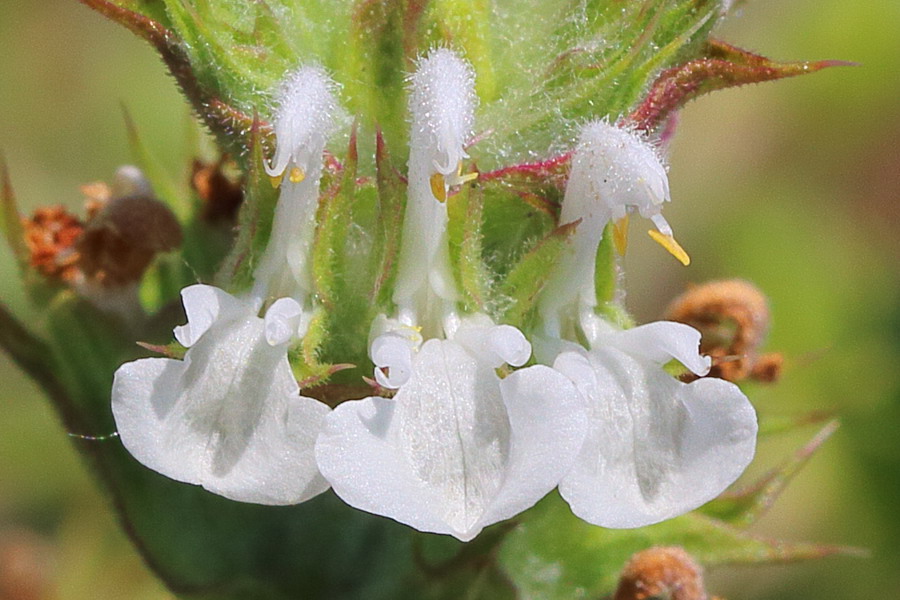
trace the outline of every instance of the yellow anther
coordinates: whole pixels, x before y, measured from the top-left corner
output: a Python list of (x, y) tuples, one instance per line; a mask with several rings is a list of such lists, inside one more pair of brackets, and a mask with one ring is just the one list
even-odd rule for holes
[(279, 174), (281, 175), (274, 176), (270, 176), (269, 179), (271, 184), (273, 188), (277, 189), (281, 184), (283, 179), (283, 174)]
[(627, 248), (628, 238), (628, 233), (629, 217), (627, 214), (613, 224), (613, 240), (617, 253), (622, 257), (625, 253)]
[(687, 253), (674, 238), (670, 235), (663, 234), (655, 230), (650, 230), (648, 233), (650, 237), (664, 248), (685, 266), (690, 265), (690, 258)]
[(304, 170), (298, 166), (294, 166), (290, 171), (289, 180), (293, 183), (299, 183), (305, 180), (306, 174)]
[(460, 185), (477, 179), (480, 174), (476, 172), (472, 172), (464, 175), (459, 174), (457, 177), (457, 183)]
[(445, 202), (447, 197), (447, 192), (444, 175), (440, 173), (434, 173), (430, 179), (431, 191), (435, 198), (440, 202)]

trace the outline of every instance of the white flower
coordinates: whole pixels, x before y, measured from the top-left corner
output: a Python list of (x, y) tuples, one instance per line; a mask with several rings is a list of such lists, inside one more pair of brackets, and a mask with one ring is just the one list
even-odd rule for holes
[(650, 231), (651, 236), (685, 264), (689, 262), (688, 256), (675, 241), (670, 227), (661, 213), (662, 205), (670, 199), (666, 170), (655, 149), (636, 132), (621, 128), (602, 120), (590, 122), (583, 127), (572, 161), (572, 168), (561, 209), (560, 223), (569, 223), (581, 220), (574, 235), (572, 251), (563, 257), (541, 298), (541, 313), (549, 334), (559, 336), (562, 326), (560, 313), (576, 313), (596, 306), (594, 283), (596, 251), (608, 222), (616, 223), (617, 244), (623, 251), (628, 213), (636, 209), (643, 217), (651, 219), (658, 231)]
[(409, 107), (412, 121), (408, 170), (408, 200), (404, 220), (397, 278), (393, 299), (400, 309), (400, 319), (410, 325), (413, 312), (421, 319), (425, 317), (426, 305), (435, 306), (432, 295), (451, 303), (457, 295), (450, 266), (446, 233), (448, 219), (445, 201), (449, 185), (468, 179), (458, 175), (462, 159), (466, 157), (464, 146), (471, 133), (476, 102), (474, 87), (474, 72), (469, 64), (449, 49), (439, 47), (419, 62), (411, 80)]
[(305, 66), (290, 75), (280, 91), (274, 125), (277, 147), (272, 166), (266, 165), (266, 172), (280, 182), (280, 194), (274, 215), (271, 238), (255, 274), (254, 296), (259, 299), (286, 297), (294, 298), (303, 306), (312, 286), (308, 262), (314, 232), (324, 148), (332, 128), (337, 105), (335, 94), (336, 84), (319, 66)]
[(574, 382), (585, 402), (590, 426), (576, 463), (558, 487), (576, 515), (595, 525), (618, 528), (633, 528), (651, 524), (683, 514), (716, 497), (741, 474), (754, 456), (757, 424), (754, 408), (736, 385), (717, 379), (700, 379), (686, 385), (665, 372), (661, 365), (674, 358), (699, 376), (709, 372), (710, 361), (698, 353), (700, 333), (686, 325), (670, 322), (657, 322), (623, 331), (601, 334), (592, 341), (590, 351), (582, 349), (563, 351), (552, 366)]
[(373, 322), (369, 355), (375, 364), (375, 379), (381, 386), (398, 390), (392, 399), (377, 397), (342, 403), (329, 415), (315, 448), (319, 467), (339, 497), (356, 508), (386, 516), (423, 531), (449, 534), (467, 542), (486, 526), (511, 517), (528, 508), (556, 486), (579, 450), (587, 423), (574, 384), (546, 365), (521, 369), (501, 379), (496, 370), (503, 365), (524, 366), (532, 348), (518, 328), (495, 324), (487, 315), (458, 316), (455, 304), (457, 289), (451, 273), (447, 244), (447, 211), (444, 202), (449, 186), (465, 179), (458, 174), (474, 111), (474, 77), (471, 67), (449, 49), (437, 49), (419, 63), (412, 80), (410, 108), (412, 114), (408, 197), (394, 300), (398, 307), (396, 318), (380, 317)]
[(301, 395), (287, 358), (287, 342), (295, 336), (301, 309), (294, 300), (282, 299), (270, 306), (264, 319), (257, 317), (258, 306), (251, 301), (239, 299), (211, 286), (194, 285), (181, 292), (189, 323), (176, 329), (175, 336), (188, 349), (183, 361), (165, 358), (146, 358), (125, 364), (116, 371), (112, 392), (112, 409), (121, 440), (130, 453), (144, 465), (175, 480), (201, 485), (210, 491), (235, 500), (265, 504), (294, 504), (323, 492), (329, 485), (320, 475), (314, 459), (314, 441), (330, 408), (319, 402)]
[[(416, 342), (402, 336), (391, 336), (385, 344), (397, 350), (404, 344), (410, 352), (407, 378), (393, 399), (377, 397), (342, 403), (329, 415), (315, 448), (319, 467), (343, 501), (359, 509), (389, 517), (423, 531), (453, 535), (464, 542), (473, 538), (486, 526), (510, 518), (529, 507), (554, 488), (571, 465), (585, 435), (585, 417), (573, 385), (562, 375), (545, 366), (526, 367), (500, 380), (494, 369), (505, 363), (523, 364), (530, 356), (530, 347), (521, 332), (509, 326), (496, 326), (481, 316), (463, 321), (452, 340), (429, 339), (417, 349)], [(408, 359), (401, 351), (393, 353), (404, 366)], [(386, 365), (393, 377), (397, 362)]]

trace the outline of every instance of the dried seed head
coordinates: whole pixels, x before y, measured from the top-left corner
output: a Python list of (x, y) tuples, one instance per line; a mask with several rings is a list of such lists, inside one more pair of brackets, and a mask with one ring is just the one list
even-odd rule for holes
[(138, 281), (156, 254), (173, 250), (180, 245), (182, 237), (181, 229), (174, 215), (167, 206), (155, 198), (140, 196), (130, 196), (109, 201), (87, 225), (77, 244), (80, 256), (79, 265), (87, 278), (107, 286), (118, 285)]
[(704, 586), (702, 569), (689, 554), (679, 547), (653, 547), (634, 554), (623, 569), (614, 600), (648, 600), (657, 599), (680, 600), (708, 600)]
[(769, 328), (770, 314), (766, 297), (755, 285), (743, 280), (736, 279), (710, 282), (691, 288), (673, 300), (665, 311), (665, 318), (690, 325), (702, 333), (701, 351), (713, 358), (714, 364), (709, 376), (735, 381), (751, 378), (763, 381), (774, 381), (781, 372), (781, 355), (772, 354), (761, 357), (756, 353), (764, 340)]
[(81, 187), (85, 196), (86, 220), (82, 221), (60, 206), (39, 208), (31, 218), (23, 220), (25, 242), (30, 252), (30, 265), (48, 278), (72, 285), (83, 292), (90, 288), (93, 295), (102, 294), (102, 290), (138, 282), (156, 253), (171, 251), (180, 245), (182, 237), (181, 228), (174, 215), (167, 206), (147, 193), (149, 185), (138, 169), (124, 166), (117, 172), (114, 184), (94, 183)]
[(61, 206), (38, 208), (31, 218), (22, 220), (26, 245), (30, 253), (29, 264), (46, 277), (71, 282), (79, 270), (76, 264), (79, 259), (76, 244), (84, 229), (83, 223)]

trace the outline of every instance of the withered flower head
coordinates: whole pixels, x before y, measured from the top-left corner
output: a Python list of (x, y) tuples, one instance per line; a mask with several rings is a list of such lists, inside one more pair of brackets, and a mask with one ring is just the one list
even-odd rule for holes
[(623, 569), (614, 600), (648, 600), (657, 599), (680, 600), (707, 600), (707, 595), (704, 587), (702, 567), (681, 547), (653, 547), (634, 554)]
[(141, 196), (127, 196), (110, 200), (86, 226), (77, 243), (80, 259), (79, 265), (87, 278), (107, 286), (118, 285), (138, 281), (156, 254), (173, 250), (181, 244), (182, 235), (180, 226), (171, 210), (156, 198)]
[(99, 291), (137, 283), (157, 253), (171, 251), (180, 245), (182, 237), (181, 228), (174, 215), (166, 205), (155, 198), (148, 182), (136, 167), (125, 166), (119, 169), (112, 184), (95, 183), (84, 186), (86, 218), (84, 222), (60, 206), (39, 208), (30, 219), (23, 219), (25, 241), (30, 253), (30, 265), (47, 278), (68, 284), (93, 297)]
[(84, 229), (83, 223), (61, 206), (38, 208), (31, 218), (22, 219), (26, 246), (30, 253), (29, 264), (44, 276), (65, 281), (73, 281), (77, 273), (78, 254), (75, 246)]
[(702, 333), (701, 352), (713, 357), (713, 367), (708, 375), (732, 381), (741, 381), (748, 378), (768, 382), (776, 380), (780, 374), (783, 359), (780, 354), (757, 355), (758, 350), (764, 341), (770, 325), (770, 314), (767, 299), (760, 289), (745, 280), (734, 279), (710, 282), (692, 287), (672, 301), (665, 311), (665, 319), (688, 324)]

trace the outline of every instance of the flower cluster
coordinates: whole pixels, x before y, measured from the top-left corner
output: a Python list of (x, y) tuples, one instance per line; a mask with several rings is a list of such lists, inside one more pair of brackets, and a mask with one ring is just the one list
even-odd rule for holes
[(595, 258), (607, 224), (612, 222), (622, 247), (625, 218), (633, 209), (656, 225), (651, 235), (684, 263), (688, 260), (660, 211), (669, 194), (666, 171), (654, 147), (638, 133), (602, 120), (585, 124), (575, 148), (559, 221), (575, 226), (570, 245), (554, 267), (537, 303), (538, 327), (525, 332), (486, 313), (463, 311), (448, 249), (448, 197), (475, 177), (462, 167), (473, 132), (476, 103), (473, 68), (449, 48), (437, 48), (419, 61), (410, 79), (408, 189), (391, 311), (372, 320), (369, 348), (377, 390), (393, 393), (346, 401), (334, 407), (302, 395), (289, 361), (289, 350), (306, 335), (317, 304), (309, 272), (325, 147), (339, 108), (336, 86), (322, 68), (307, 65), (288, 77), (274, 122), (278, 150), (266, 172), (281, 183), (270, 241), (255, 270), (253, 288), (237, 297), (209, 285), (194, 285), (181, 291), (188, 323), (175, 329), (176, 340), (187, 349), (183, 359), (147, 358), (123, 365), (116, 373), (111, 403), (122, 442), (141, 463), (165, 475), (240, 501), (268, 504), (297, 504), (330, 488), (349, 505), (431, 532), (472, 540), (485, 526), (516, 516), (556, 487), (581, 519), (605, 527), (636, 528), (684, 513), (715, 497), (741, 474), (754, 454), (757, 427), (754, 409), (735, 384), (708, 377), (684, 384), (663, 368), (673, 359), (698, 376), (708, 373), (711, 361), (699, 353), (700, 333), (685, 324), (661, 321), (622, 331), (599, 316), (594, 284)]

